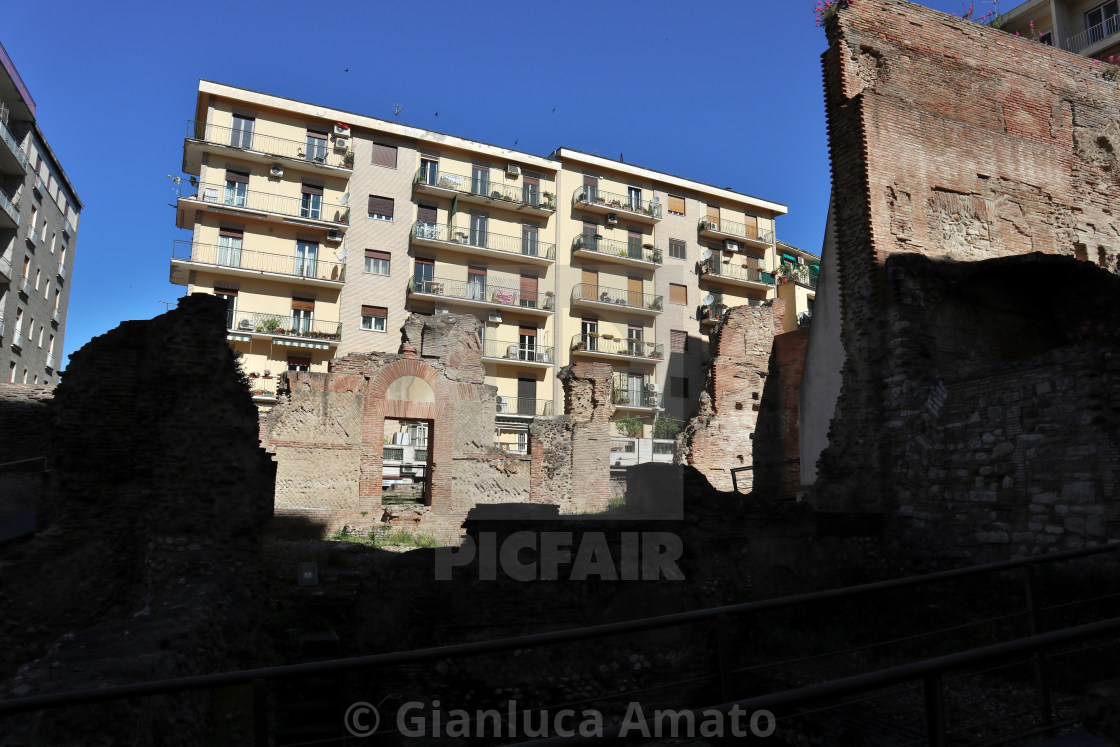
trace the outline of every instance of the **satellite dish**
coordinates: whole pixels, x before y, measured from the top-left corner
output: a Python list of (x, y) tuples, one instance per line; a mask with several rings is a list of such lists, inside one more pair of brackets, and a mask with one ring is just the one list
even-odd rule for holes
[(703, 305), (710, 306), (714, 303), (715, 299), (714, 295), (710, 294), (705, 295), (702, 301)]
[(701, 258), (704, 260), (710, 259), (712, 255), (712, 251), (708, 248), (704, 248), (701, 254)]
[(349, 192), (342, 195), (339, 199), (341, 205), (345, 207), (348, 203), (350, 196)]

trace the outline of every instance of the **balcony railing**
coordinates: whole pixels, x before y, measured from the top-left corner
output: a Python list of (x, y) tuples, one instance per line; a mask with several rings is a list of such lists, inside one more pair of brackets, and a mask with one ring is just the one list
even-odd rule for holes
[(540, 180), (539, 185), (522, 184), (518, 185), (496, 182), (486, 179), (439, 171), (421, 166), (414, 178), (414, 183), (418, 185), (451, 190), (465, 194), (547, 210), (555, 210), (555, 188), (552, 181)]
[(755, 241), (773, 244), (773, 230), (759, 228), (754, 225), (749, 225), (726, 219), (716, 219), (703, 216), (700, 220), (700, 229), (734, 236)]
[(57, 275), (61, 280), (65, 280), (67, 276), (66, 268), (64, 262), (60, 262), (57, 269)]
[(204, 203), (306, 219), (345, 224), (349, 223), (349, 209), (339, 204), (307, 202), (301, 197), (291, 197), (247, 190), (240, 193), (223, 185), (208, 183), (199, 183), (185, 180), (180, 182), (180, 197)]
[(634, 308), (661, 311), (663, 307), (663, 296), (659, 295), (645, 294), (641, 292), (602, 287), (597, 285), (580, 283), (573, 286), (571, 297), (573, 301), (588, 301), (600, 303), (617, 305), (624, 308)]
[(12, 276), (12, 260), (8, 257), (0, 257), (0, 275), (10, 280)]
[(494, 441), (494, 448), (506, 452), (514, 454), (519, 454), (523, 455), (527, 453), (527, 444), (523, 443)]
[(27, 156), (4, 123), (0, 121), (0, 138), (4, 141), (25, 170), (29, 169), (29, 162)]
[(662, 396), (660, 392), (651, 392), (644, 388), (638, 389), (621, 387), (617, 382), (611, 392), (612, 404), (625, 407), (656, 408), (661, 406)]
[(1066, 39), (1065, 50), (1077, 53), (1094, 44), (1120, 32), (1120, 16), (1111, 16), (1106, 18), (1100, 23), (1093, 26), (1080, 33)]
[(571, 344), (571, 351), (585, 351), (590, 352), (658, 360), (663, 358), (663, 344), (640, 341), (633, 338), (611, 338), (589, 333), (581, 333), (573, 336)]
[(518, 255), (555, 260), (555, 244), (539, 241), (534, 234), (520, 237), (501, 235), (489, 232), (471, 231), (467, 229), (418, 221), (413, 226), (411, 235), (416, 238), (447, 242), (470, 247), (476, 247)]
[(21, 332), (18, 330), (13, 333), (12, 340), (12, 346), (18, 348), (22, 348), (24, 341), (24, 337)]
[(497, 359), (551, 364), (554, 360), (553, 347), (537, 345), (529, 346), (520, 343), (486, 339), (483, 343), (483, 357)]
[(717, 257), (712, 257), (701, 264), (702, 272), (713, 276), (758, 283), (773, 285), (775, 281), (774, 275), (755, 268), (731, 265), (722, 263)]
[(55, 366), (55, 358), (53, 353), (47, 355), (45, 365), (46, 368), (54, 370)]
[(220, 145), (263, 153), (269, 155), (293, 159), (342, 168), (353, 168), (354, 155), (352, 150), (336, 150), (325, 141), (319, 141), (310, 145), (305, 141), (287, 139), (195, 121), (188, 121), (187, 137)]
[(6, 324), (4, 319), (0, 316), (0, 339), (3, 339), (6, 333)]
[(656, 264), (662, 264), (662, 253), (660, 249), (645, 246), (642, 242), (610, 240), (582, 234), (575, 237), (572, 244), (572, 251), (586, 251), (598, 253), (611, 257), (621, 257)]
[(14, 202), (0, 189), (0, 210), (3, 210), (16, 225), (20, 223), (20, 218), (18, 202)]
[(497, 396), (496, 401), (496, 413), (501, 414), (506, 414), (536, 417), (551, 417), (553, 413), (553, 402), (549, 400), (502, 396)]
[(62, 311), (58, 308), (53, 308), (51, 314), (51, 321), (57, 324), (61, 323), (62, 317)]
[(250, 374), (248, 376), (250, 393), (255, 397), (275, 397), (279, 377), (271, 375), (267, 377)]
[(813, 288), (815, 288), (817, 283), (817, 274), (812, 273), (807, 265), (799, 265), (795, 266), (784, 262), (773, 275), (779, 283), (789, 282), (793, 282)]
[(541, 309), (550, 311), (555, 308), (554, 297), (540, 292), (521, 291), (517, 285), (507, 285), (508, 281), (488, 277), (486, 283), (480, 283), (440, 278), (421, 278), (415, 276), (409, 279), (408, 288), (409, 293), (419, 293), (450, 298), (497, 304), (521, 308)]
[(20, 293), (28, 297), (30, 297), (32, 293), (32, 283), (30, 278), (24, 278), (21, 284), (20, 289)]
[(345, 274), (345, 264), (304, 257), (261, 252), (223, 246), (198, 243), (182, 240), (175, 240), (173, 247), (172, 259), (216, 266), (272, 273), (303, 278), (342, 282)]
[(238, 311), (230, 311), (227, 316), (227, 326), (230, 331), (335, 341), (341, 340), (342, 326), (338, 321), (309, 320), (289, 315)]
[(633, 199), (628, 196), (602, 191), (595, 187), (583, 186), (576, 189), (573, 195), (573, 204), (584, 203), (622, 211), (626, 211), (658, 219), (662, 218), (661, 203), (650, 200)]

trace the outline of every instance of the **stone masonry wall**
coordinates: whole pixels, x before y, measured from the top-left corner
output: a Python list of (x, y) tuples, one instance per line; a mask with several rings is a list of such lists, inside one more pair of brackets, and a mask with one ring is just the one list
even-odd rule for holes
[(800, 482), (800, 470), (798, 462), (800, 455), (799, 425), (800, 413), (799, 398), (810, 327), (776, 335), (761, 399), (752, 451), (754, 461), (757, 466), (753, 476), (753, 489), (766, 500), (795, 498)]
[[(50, 438), (50, 425), (48, 404), (53, 395), (54, 386), (30, 386), (0, 383), (0, 433), (5, 434), (5, 447), (0, 462), (14, 462), (47, 456)], [(43, 488), (43, 463), (29, 463), (0, 470), (0, 518), (36, 508)]]

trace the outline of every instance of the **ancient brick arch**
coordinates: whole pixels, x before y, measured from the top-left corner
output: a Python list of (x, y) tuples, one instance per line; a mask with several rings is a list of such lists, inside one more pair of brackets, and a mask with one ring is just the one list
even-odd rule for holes
[(458, 399), (458, 392), (447, 385), (446, 378), (429, 365), (418, 359), (405, 359), (391, 362), (371, 376), (364, 401), (359, 486), (359, 498), (363, 505), (380, 505), (382, 492), (383, 436), (386, 419), (424, 420), (430, 422), (429, 441), (429, 505), (442, 506), (450, 502), (453, 457), (454, 409), (453, 400)]

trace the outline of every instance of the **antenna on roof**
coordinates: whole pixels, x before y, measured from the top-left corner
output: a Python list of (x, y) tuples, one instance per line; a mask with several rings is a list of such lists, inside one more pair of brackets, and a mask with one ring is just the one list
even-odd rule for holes
[(395, 121), (399, 116), (406, 108), (398, 103), (394, 104), (394, 105), (394, 113), (393, 115)]

